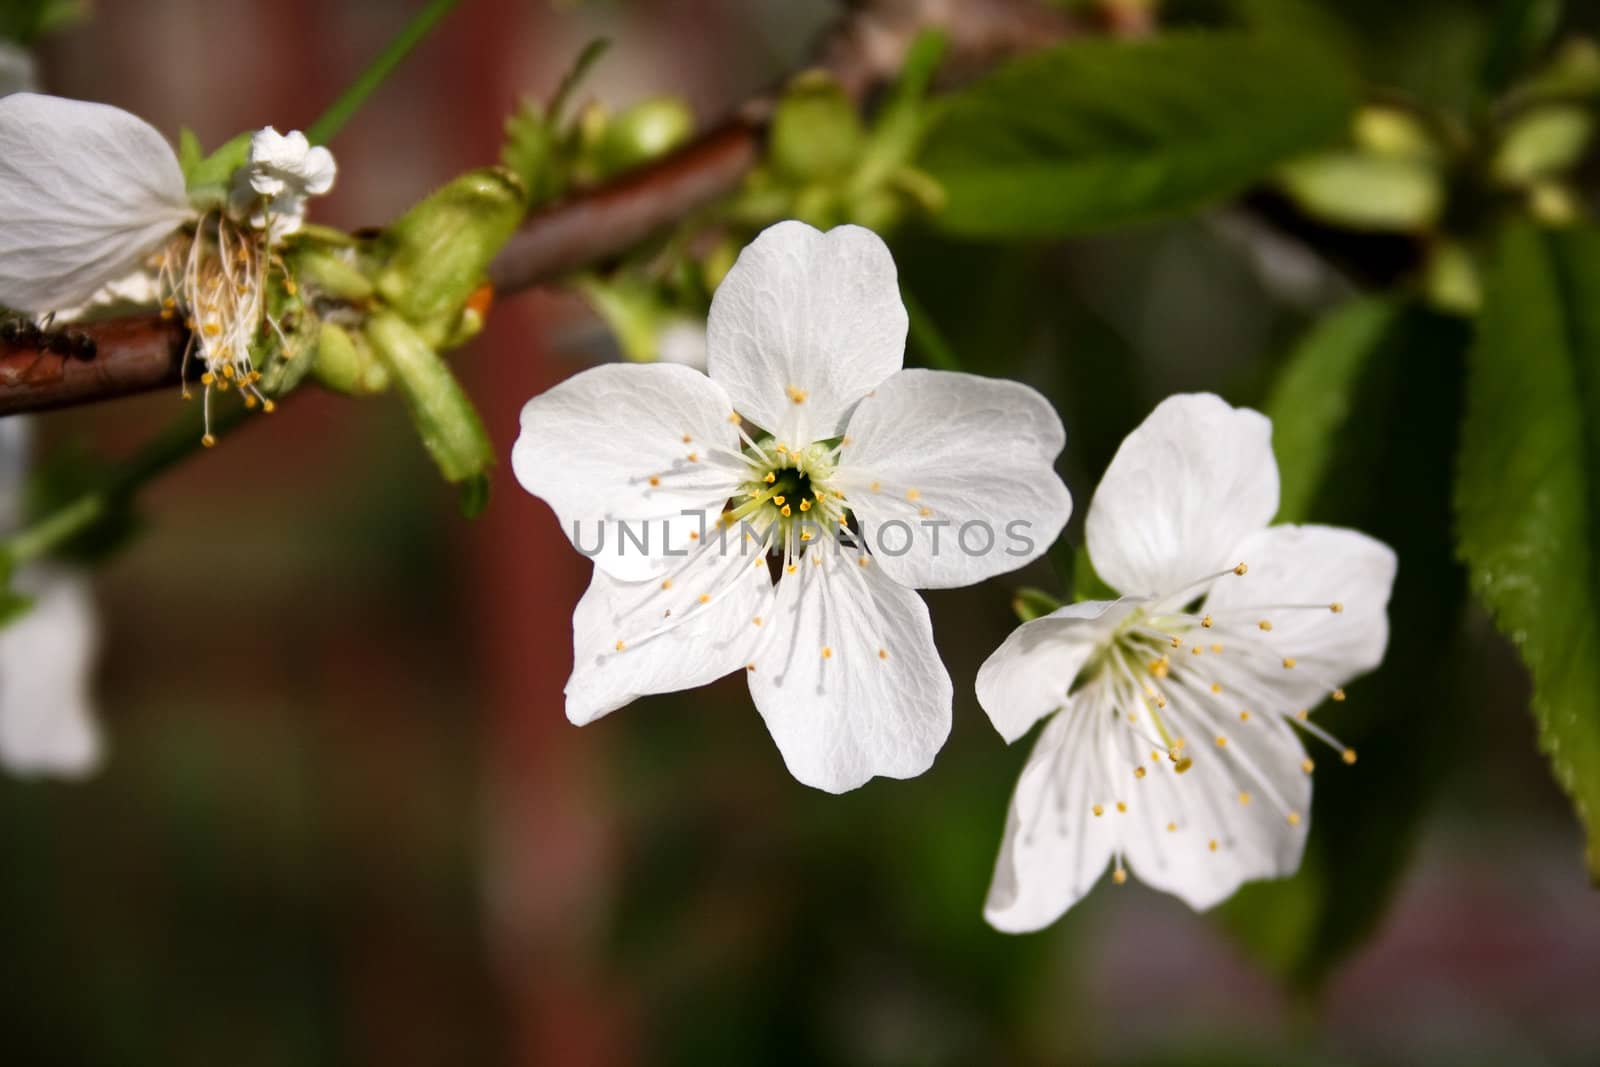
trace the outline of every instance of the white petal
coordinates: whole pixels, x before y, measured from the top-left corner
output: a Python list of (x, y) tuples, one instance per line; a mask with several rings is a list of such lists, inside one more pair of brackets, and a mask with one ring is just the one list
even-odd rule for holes
[[(1256, 714), (1242, 722), (1227, 700), (1208, 701), (1193, 691), (1177, 697), (1169, 684), (1169, 705), (1161, 711), (1168, 725), (1188, 740), (1185, 750), (1193, 765), (1182, 775), (1164, 754), (1153, 758), (1149, 745), (1126, 729), (1118, 731), (1117, 751), (1109, 777), (1122, 784), (1118, 792), (1128, 811), (1115, 813), (1119, 842), (1134, 876), (1153, 887), (1173, 894), (1200, 911), (1226, 900), (1245, 881), (1291, 875), (1299, 866), (1309, 822), (1312, 778), (1300, 767), (1306, 753), (1292, 728), (1279, 716)], [(1147, 774), (1137, 778), (1131, 771), (1142, 762)]]
[(672, 562), (664, 553), (681, 551), (716, 521), (745, 470), (731, 456), (741, 447), (729, 400), (721, 388), (700, 373), (681, 365), (605, 365), (585, 371), (527, 402), (521, 414), (521, 432), (512, 451), (513, 471), (525, 489), (550, 503), (570, 540), (615, 578), (637, 580), (662, 573)]
[(1104, 643), (1119, 622), (1144, 602), (1133, 598), (1119, 601), (1085, 601), (1065, 606), (1046, 616), (1027, 622), (1013, 631), (980, 668), (976, 681), (977, 698), (994, 726), (1008, 744), (1022, 737), (1039, 719), (1065, 705), (1070, 686), (1095, 650)]
[(715, 293), (708, 322), (708, 360), (710, 375), (728, 391), (737, 410), (793, 448), (841, 434), (852, 404), (902, 366), (907, 325), (892, 257), (879, 236), (858, 226), (841, 226), (824, 234), (801, 222), (785, 221), (768, 228), (746, 247)]
[(1113, 818), (1093, 815), (1092, 805), (1109, 803), (1102, 768), (1108, 710), (1088, 704), (1067, 710), (1051, 719), (1035, 744), (1013, 794), (998, 860), (984, 910), (986, 920), (1004, 932), (1029, 932), (1050, 925), (1090, 890), (1110, 862), (1115, 842)]
[(764, 621), (765, 640), (753, 656), (754, 669), (748, 675), (751, 693), (791, 773), (801, 782), (836, 794), (856, 788), (874, 776), (910, 778), (926, 770), (945, 741), (951, 725), (952, 686), (933, 641), (927, 609), (918, 594), (888, 579), (866, 556), (847, 546), (815, 546), (780, 579), (772, 619)]
[(1097, 572), (1113, 589), (1132, 594), (1168, 594), (1204, 576), (1240, 562), (1239, 545), (1247, 535), (1265, 526), (1277, 511), (1279, 495), (1278, 471), (1270, 446), (1271, 422), (1255, 411), (1234, 408), (1210, 393), (1169, 397), (1121, 444), (1091, 502), (1086, 524), (1087, 548)]
[[(1206, 600), (1205, 610), (1219, 616), (1244, 617), (1251, 626), (1259, 617), (1272, 623), (1270, 632), (1253, 631), (1251, 637), (1272, 652), (1257, 659), (1262, 684), (1282, 696), (1276, 709), (1285, 713), (1317, 705), (1332, 689), (1379, 665), (1388, 640), (1387, 608), (1398, 562), (1389, 546), (1355, 530), (1313, 525), (1279, 525), (1256, 532), (1239, 544), (1239, 555), (1248, 565), (1247, 573), (1216, 582)], [(1294, 658), (1294, 670), (1282, 668), (1284, 657)]]
[(0, 305), (35, 314), (82, 303), (106, 283), (125, 275), (191, 215), (179, 162), (159, 132), (139, 118), (114, 107), (20, 92), (0, 99), (0, 255)]
[(42, 567), (29, 567), (14, 577), (15, 588), (36, 598), (31, 611), (0, 630), (0, 762), (16, 774), (80, 776), (96, 770), (101, 758), (101, 740), (94, 720), (89, 690), (98, 637), (89, 581), (81, 574)]
[(836, 483), (844, 490), (878, 562), (892, 579), (917, 589), (965, 586), (1018, 568), (1043, 554), (1059, 535), (1071, 512), (1071, 497), (1052, 467), (1064, 444), (1064, 430), (1055, 411), (1040, 393), (1021, 383), (950, 372), (910, 369), (892, 375), (861, 401), (849, 420)]
[(770, 612), (773, 589), (762, 546), (744, 543), (734, 530), (725, 541), (713, 537), (663, 577), (640, 582), (620, 582), (596, 567), (589, 587), (574, 613), (574, 670), (566, 689), (568, 719), (582, 726), (645, 695), (699, 687), (747, 664), (762, 632), (755, 620)]

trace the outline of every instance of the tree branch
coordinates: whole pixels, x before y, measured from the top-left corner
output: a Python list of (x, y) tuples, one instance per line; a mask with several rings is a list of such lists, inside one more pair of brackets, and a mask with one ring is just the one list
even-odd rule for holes
[[(660, 230), (734, 189), (758, 160), (773, 100), (764, 96), (748, 103), (731, 117), (677, 152), (532, 215), (490, 266), (490, 282), (505, 294), (553, 280), (574, 270), (614, 258)], [(939, 27), (950, 37), (947, 65), (959, 77), (977, 73), (1005, 57), (1052, 43), (1081, 28), (1041, 0), (980, 0), (955, 5), (942, 0), (862, 0), (841, 20), (819, 48), (820, 61), (856, 98), (863, 98), (895, 77), (913, 39), (924, 28)], [(77, 353), (51, 350), (71, 347), (70, 338), (15, 331), (0, 334), (0, 416), (91, 403), (179, 385), (180, 363), (188, 338), (181, 325), (150, 315), (77, 326), (72, 336), (92, 340), (92, 353), (79, 340)]]

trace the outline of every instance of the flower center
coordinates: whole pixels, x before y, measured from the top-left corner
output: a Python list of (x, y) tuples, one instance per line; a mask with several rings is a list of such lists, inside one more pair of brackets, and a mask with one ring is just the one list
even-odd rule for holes
[(726, 527), (743, 521), (769, 542), (770, 548), (791, 566), (809, 544), (838, 531), (848, 530), (849, 510), (842, 493), (832, 486), (839, 446), (838, 442), (817, 442), (797, 451), (769, 438), (750, 442), (742, 454), (749, 473), (729, 502), (722, 519)]

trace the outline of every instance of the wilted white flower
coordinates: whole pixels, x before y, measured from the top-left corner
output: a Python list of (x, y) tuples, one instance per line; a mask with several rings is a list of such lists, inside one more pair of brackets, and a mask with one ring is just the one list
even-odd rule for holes
[(1354, 763), (1354, 755), (1308, 718), (1325, 697), (1343, 700), (1343, 684), (1380, 663), (1388, 639), (1387, 606), (1397, 561), (1388, 546), (1353, 530), (1307, 525), (1268, 526), (1278, 507), (1279, 483), (1268, 418), (1206, 394), (1168, 398), (1123, 442), (1091, 502), (1085, 534), (1095, 571), (1123, 598), (1073, 604), (1018, 628), (985, 663), (976, 681), (979, 701), (1008, 742), (1051, 713), (1017, 784), (985, 913), (992, 925), (1007, 931), (1035, 930), (1052, 922), (1086, 893), (1109, 864), (1119, 884), (1126, 871), (1202, 910), (1222, 901), (1247, 880), (1288, 875), (1298, 867), (1307, 831), (1313, 766), (1295, 730), (1321, 737)]
[(333, 157), (327, 147), (312, 147), (303, 132), (293, 131), (284, 136), (269, 126), (253, 134), (248, 160), (236, 175), (234, 195), (235, 211), (258, 229), (268, 229), (274, 241), (297, 231), (303, 226), (305, 203), (309, 197), (325, 194), (331, 190), (338, 170)]
[[(277, 184), (278, 193), (258, 193), (239, 212), (192, 206), (177, 156), (159, 132), (138, 117), (111, 106), (20, 92), (0, 100), (0, 302), (0, 306), (39, 315), (79, 308), (113, 284), (130, 285), (139, 274), (155, 278), (167, 315), (181, 314), (192, 332), (193, 350), (204, 362), (207, 401), (212, 387), (240, 387), (249, 405), (273, 406), (258, 390), (250, 351), (264, 328), (282, 332), (266, 306), (268, 277), (286, 269), (272, 244), (300, 225), (304, 197), (331, 186), (334, 164), (323, 148), (297, 152), (299, 142), (262, 130), (260, 158), (246, 166), (253, 180)], [(282, 203), (282, 226), (271, 205)]]
[[(0, 625), (0, 764), (16, 774), (78, 776), (94, 771), (101, 759), (101, 742), (92, 711), (89, 683), (97, 646), (97, 624), (87, 575), (52, 565), (36, 564), (23, 567), (10, 579), (10, 590), (34, 601), (24, 614)], [(21, 490), (31, 428), (26, 420), (14, 416), (0, 420), (0, 531), (12, 529), (19, 519)]]
[(927, 769), (949, 732), (952, 692), (918, 588), (962, 586), (1016, 568), (1043, 553), (1069, 517), (1070, 497), (1051, 467), (1065, 440), (1058, 417), (1040, 394), (1020, 384), (963, 374), (901, 369), (907, 322), (890, 253), (873, 232), (848, 225), (824, 234), (795, 221), (769, 228), (746, 248), (715, 294), (708, 328), (709, 376), (678, 364), (610, 365), (585, 371), (526, 404), (512, 465), (524, 488), (548, 501), (575, 545), (595, 559), (594, 576), (574, 615), (574, 669), (566, 690), (568, 718), (583, 725), (646, 694), (688, 689), (740, 670), (791, 772), (803, 783), (839, 793), (878, 775), (909, 778)]

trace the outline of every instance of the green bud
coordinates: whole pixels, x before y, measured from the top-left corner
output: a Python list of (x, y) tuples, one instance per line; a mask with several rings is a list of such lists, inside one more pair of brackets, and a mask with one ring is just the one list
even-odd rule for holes
[(350, 395), (367, 395), (382, 392), (388, 388), (390, 377), (386, 367), (377, 359), (363, 334), (352, 334), (336, 324), (322, 322), (311, 371), (318, 382), (328, 389)]
[(1568, 186), (1554, 181), (1542, 181), (1534, 184), (1528, 191), (1528, 209), (1531, 216), (1542, 225), (1555, 228), (1570, 226), (1582, 220), (1584, 213), (1582, 199)]
[(1411, 113), (1397, 108), (1373, 105), (1361, 107), (1354, 118), (1352, 133), (1354, 143), (1366, 154), (1430, 161), (1439, 159), (1439, 147), (1428, 128)]
[(371, 298), (374, 290), (373, 284), (355, 263), (351, 255), (342, 255), (334, 250), (301, 244), (290, 255), (289, 265), (292, 274), (300, 285), (310, 287), (319, 293), (350, 303), (361, 303)]
[(1527, 186), (1541, 179), (1558, 175), (1577, 165), (1589, 147), (1594, 131), (1594, 118), (1587, 109), (1573, 105), (1553, 104), (1532, 109), (1518, 116), (1506, 130), (1490, 164), (1490, 173), (1498, 183), (1513, 186)]
[(1026, 587), (1017, 591), (1012, 602), (1013, 611), (1022, 622), (1028, 622), (1050, 614), (1063, 606), (1058, 599), (1036, 588)]
[(693, 135), (694, 121), (692, 112), (685, 102), (675, 97), (661, 97), (639, 103), (619, 113), (606, 128), (597, 149), (599, 164), (606, 175), (619, 173), (666, 154), (688, 140)]
[(523, 185), (529, 206), (543, 204), (561, 194), (563, 183), (560, 136), (541, 106), (533, 101), (525, 101), (516, 113), (507, 120), (505, 128), (506, 139), (502, 147), (501, 157), (503, 165), (517, 175)]
[(865, 145), (865, 133), (855, 105), (833, 77), (822, 71), (807, 71), (791, 81), (774, 114), (769, 136), (769, 153), (774, 166), (784, 177), (800, 182), (843, 177), (858, 162)]
[(380, 310), (370, 317), (364, 330), (375, 354), (388, 370), (405, 399), (414, 424), (424, 445), (448, 482), (457, 483), (480, 477), (493, 462), (492, 446), (477, 411), (447, 365), (414, 327), (398, 315)]
[(1303, 158), (1284, 167), (1278, 176), (1283, 189), (1308, 215), (1330, 224), (1360, 230), (1409, 232), (1427, 229), (1437, 220), (1445, 204), (1445, 190), (1441, 176), (1429, 165), (1414, 159), (1347, 152), (1334, 152)]
[(1479, 270), (1470, 252), (1465, 246), (1453, 241), (1438, 241), (1430, 250), (1423, 277), (1423, 291), (1426, 298), (1435, 308), (1449, 313), (1468, 316), (1476, 315), (1482, 304), (1482, 285)]
[(525, 199), (521, 183), (511, 171), (497, 167), (464, 173), (411, 209), (383, 235), (382, 244), (389, 252), (375, 283), (385, 301), (421, 332), (424, 341), (440, 346), (458, 332), (461, 313), (469, 297), (482, 285), (489, 263), (517, 227), (524, 213)]

